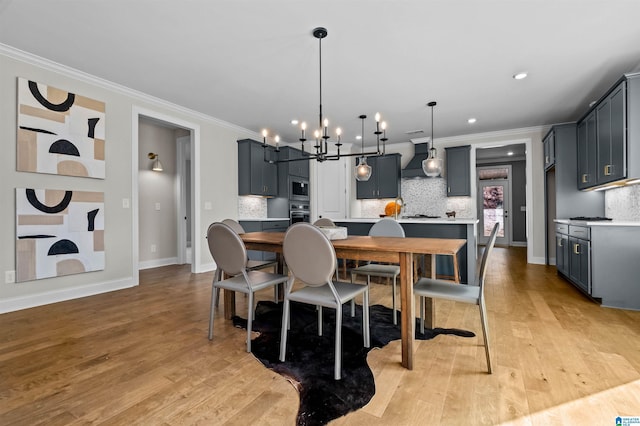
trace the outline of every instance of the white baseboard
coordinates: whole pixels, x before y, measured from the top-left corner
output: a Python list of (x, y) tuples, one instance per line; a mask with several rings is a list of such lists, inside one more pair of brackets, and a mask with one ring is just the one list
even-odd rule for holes
[(153, 268), (171, 265), (178, 264), (178, 257), (170, 257), (172, 258), (156, 259), (145, 261), (140, 261), (138, 265), (138, 269), (140, 270)]
[(535, 264), (539, 264), (543, 265), (546, 263), (546, 259), (543, 257), (534, 257), (532, 256), (528, 258), (528, 263)]
[(511, 246), (518, 247), (527, 247), (527, 242), (525, 241), (514, 241), (510, 243)]
[(217, 265), (216, 266), (215, 262), (210, 262), (212, 263), (205, 264), (201, 264), (199, 269), (198, 272), (198, 273), (202, 273), (209, 272), (215, 270)]
[(124, 279), (99, 283), (77, 287), (61, 289), (38, 294), (34, 294), (0, 300), (0, 313), (6, 313), (53, 303), (85, 297), (132, 287), (136, 285), (134, 279), (130, 277)]

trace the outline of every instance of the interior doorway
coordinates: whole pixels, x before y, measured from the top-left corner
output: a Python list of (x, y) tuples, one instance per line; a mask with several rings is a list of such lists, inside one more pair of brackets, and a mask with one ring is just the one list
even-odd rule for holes
[[(131, 207), (133, 211), (132, 248), (132, 273), (137, 285), (140, 269), (146, 267), (163, 266), (160, 264), (190, 263), (192, 273), (204, 272), (200, 259), (201, 245), (192, 239), (200, 227), (200, 212), (195, 206), (199, 204), (199, 164), (197, 160), (200, 146), (200, 126), (162, 113), (134, 106), (132, 113), (132, 198)], [(174, 130), (174, 136), (164, 154), (172, 159), (173, 177), (163, 176), (164, 190), (171, 194), (171, 200), (164, 203), (153, 202), (154, 210), (162, 211), (171, 208), (174, 212), (171, 223), (162, 229), (155, 229), (159, 239), (168, 230), (177, 236), (167, 244), (172, 249), (170, 253), (152, 261), (143, 263), (140, 256), (141, 247), (145, 250), (151, 250), (150, 244), (141, 245), (141, 228), (146, 225), (151, 215), (141, 215), (140, 199), (144, 197), (140, 190), (141, 172), (150, 170), (146, 149), (140, 150), (141, 141), (139, 132), (141, 120), (150, 121), (159, 126)], [(123, 205), (129, 205), (128, 200), (123, 200)], [(160, 245), (154, 248), (160, 251)], [(164, 161), (162, 155), (159, 160)]]
[(496, 245), (509, 246), (511, 241), (510, 236), (511, 235), (512, 223), (510, 219), (511, 203), (511, 186), (510, 184), (511, 166), (496, 166), (494, 167), (483, 167), (477, 169), (478, 183), (478, 208), (479, 230), (478, 243), (483, 245), (487, 243), (492, 230), (495, 224), (499, 222), (500, 226), (496, 240)]

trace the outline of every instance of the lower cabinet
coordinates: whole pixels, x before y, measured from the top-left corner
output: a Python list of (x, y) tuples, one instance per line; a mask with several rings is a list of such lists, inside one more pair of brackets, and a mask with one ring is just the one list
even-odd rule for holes
[[(285, 232), (289, 225), (289, 220), (243, 220), (239, 222), (246, 232)], [(248, 250), (247, 254), (250, 260), (275, 260), (276, 254), (272, 252), (267, 252)]]
[(588, 227), (563, 224), (556, 224), (556, 265), (558, 272), (567, 278), (577, 287), (587, 294), (591, 295), (590, 256), (590, 250), (591, 248), (589, 239), (590, 231)]

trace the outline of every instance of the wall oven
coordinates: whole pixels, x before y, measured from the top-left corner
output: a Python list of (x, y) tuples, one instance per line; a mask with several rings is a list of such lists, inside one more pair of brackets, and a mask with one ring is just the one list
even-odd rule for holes
[(299, 201), (308, 202), (309, 200), (310, 189), (309, 186), (309, 181), (306, 179), (294, 176), (289, 176), (289, 199), (292, 201)]
[(310, 216), (309, 205), (304, 203), (299, 203), (291, 202), (290, 205), (290, 220), (292, 224), (299, 222), (310, 222)]

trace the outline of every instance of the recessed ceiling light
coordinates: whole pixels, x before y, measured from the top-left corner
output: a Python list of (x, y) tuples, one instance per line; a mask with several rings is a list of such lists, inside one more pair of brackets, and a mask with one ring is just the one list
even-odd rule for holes
[(468, 121), (469, 124), (472, 124), (476, 123), (477, 119), (475, 118), (469, 118)]
[(513, 75), (513, 78), (517, 80), (521, 80), (527, 77), (527, 72), (520, 72)]
[(512, 151), (508, 151), (507, 154), (509, 156), (513, 156), (514, 154), (514, 152)]
[(292, 119), (291, 122), (292, 125), (298, 125), (299, 123), (300, 122), (296, 119)]
[(356, 140), (361, 140), (362, 138), (362, 136), (361, 135), (357, 135), (356, 138)]

